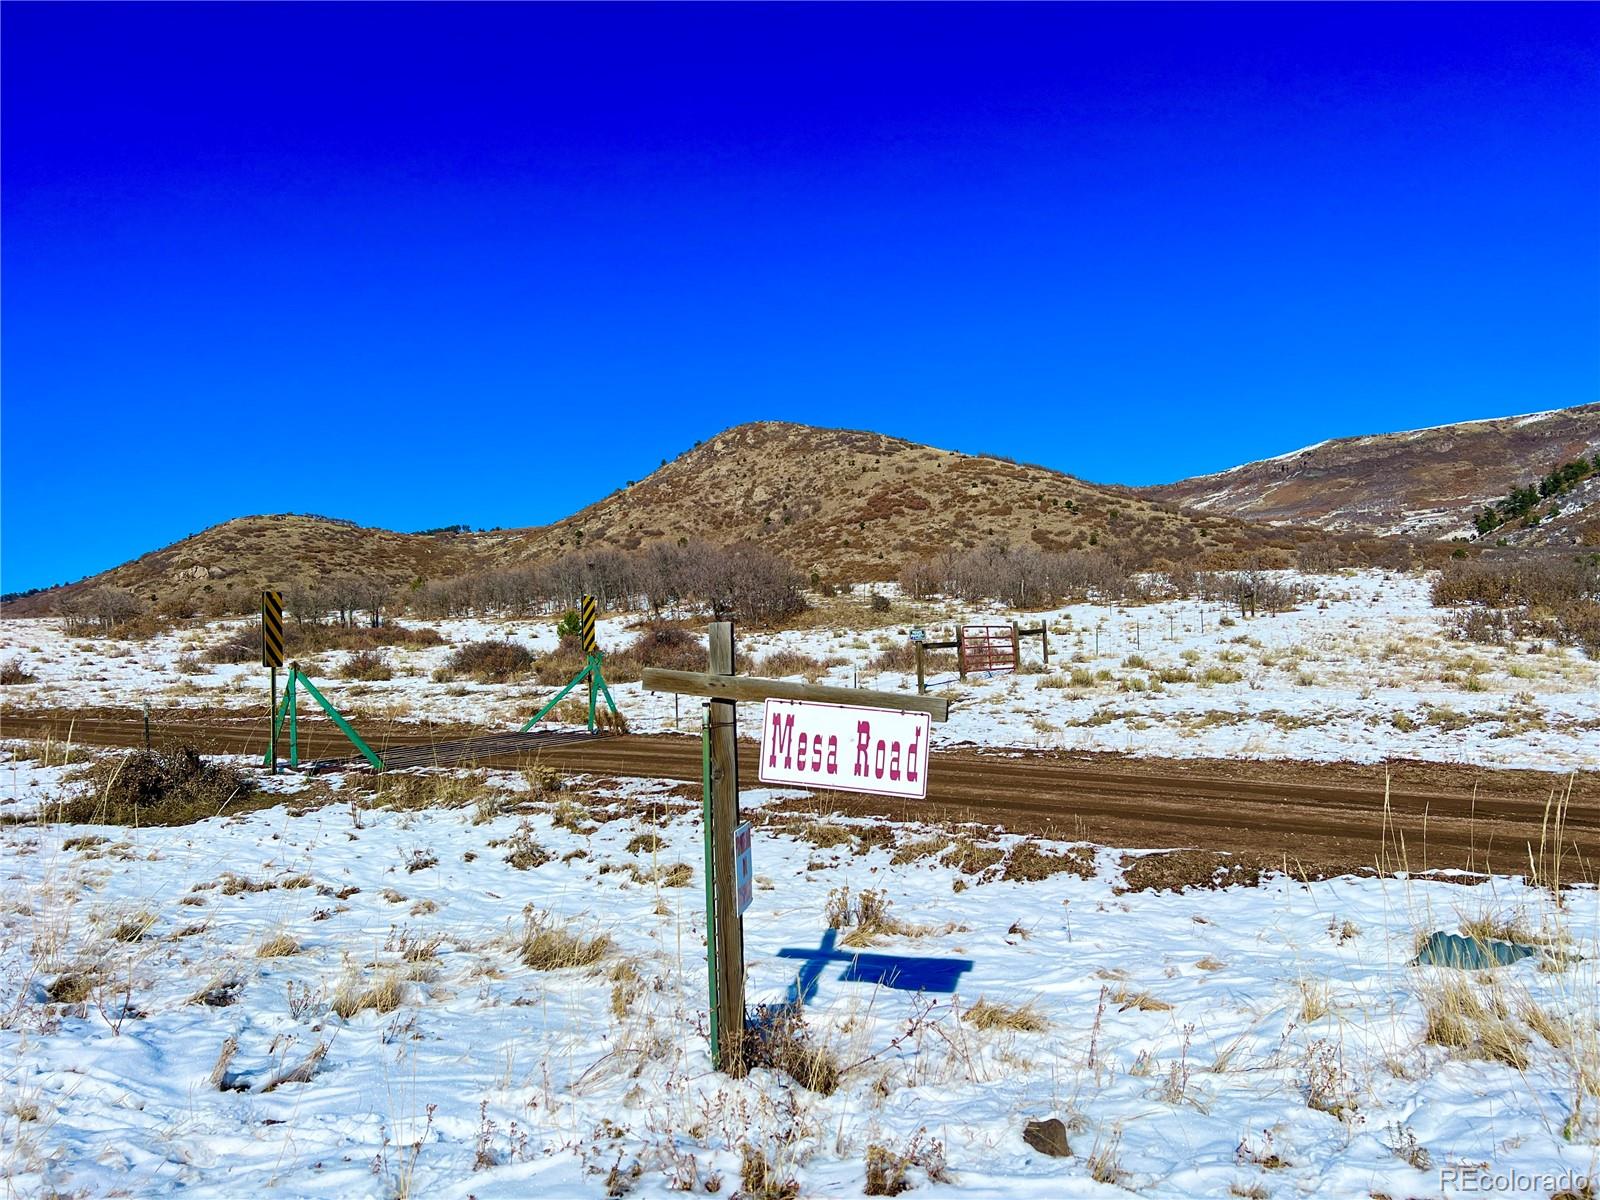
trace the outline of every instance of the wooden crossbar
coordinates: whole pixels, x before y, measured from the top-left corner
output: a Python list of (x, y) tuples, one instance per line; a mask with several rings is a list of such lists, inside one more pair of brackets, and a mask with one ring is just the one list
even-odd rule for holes
[(731, 701), (760, 702), (770, 699), (797, 700), (928, 713), (936, 723), (948, 720), (949, 700), (938, 697), (882, 692), (874, 690), (799, 683), (790, 681), (651, 668), (646, 668), (641, 676), (645, 690), (705, 697)]

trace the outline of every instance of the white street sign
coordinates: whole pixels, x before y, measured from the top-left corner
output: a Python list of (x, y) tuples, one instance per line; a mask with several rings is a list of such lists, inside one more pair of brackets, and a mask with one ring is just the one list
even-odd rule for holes
[(759, 778), (763, 783), (821, 787), (880, 795), (922, 799), (927, 795), (927, 774), (931, 717), (926, 713), (803, 701), (768, 699), (764, 702)]

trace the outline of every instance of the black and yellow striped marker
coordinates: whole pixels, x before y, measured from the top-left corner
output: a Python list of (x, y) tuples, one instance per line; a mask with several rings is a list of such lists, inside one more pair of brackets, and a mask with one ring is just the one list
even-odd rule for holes
[(262, 595), (262, 665), (278, 669), (284, 665), (284, 636), (282, 596), (279, 591), (263, 590)]
[(596, 632), (597, 604), (595, 598), (590, 595), (583, 595), (581, 605), (581, 625), (584, 651), (589, 654), (597, 653), (598, 649)]

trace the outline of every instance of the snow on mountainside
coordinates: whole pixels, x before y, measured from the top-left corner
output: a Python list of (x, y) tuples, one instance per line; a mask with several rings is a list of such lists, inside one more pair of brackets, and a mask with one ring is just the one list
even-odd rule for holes
[[(1600, 403), (1517, 416), (1469, 421), (1409, 431), (1325, 440), (1295, 451), (1175, 483), (1140, 489), (1143, 494), (1190, 509), (1282, 524), (1313, 525), (1333, 532), (1441, 537), (1471, 534), (1473, 512), (1516, 486), (1536, 479), (1558, 463), (1600, 452)], [(1588, 522), (1568, 522), (1586, 529)]]

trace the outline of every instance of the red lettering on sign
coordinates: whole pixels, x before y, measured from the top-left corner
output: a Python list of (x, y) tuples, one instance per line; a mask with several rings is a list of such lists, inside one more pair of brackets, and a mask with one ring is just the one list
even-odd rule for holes
[(828, 739), (828, 755), (826, 767), (828, 775), (836, 775), (839, 769), (838, 756), (838, 738), (831, 734)]
[[(783, 715), (773, 713), (772, 724), (771, 748), (768, 765), (776, 767), (779, 753), (784, 753), (784, 769), (792, 768), (792, 753), (790, 748), (795, 717), (791, 714)], [(804, 734), (801, 734), (802, 756), (803, 756)]]
[(910, 782), (915, 782), (919, 779), (916, 767), (918, 760), (918, 745), (920, 738), (920, 728), (908, 746), (906, 778)]
[(867, 775), (870, 770), (869, 758), (871, 738), (870, 721), (862, 720), (857, 722), (857, 744), (854, 774), (859, 777)]

